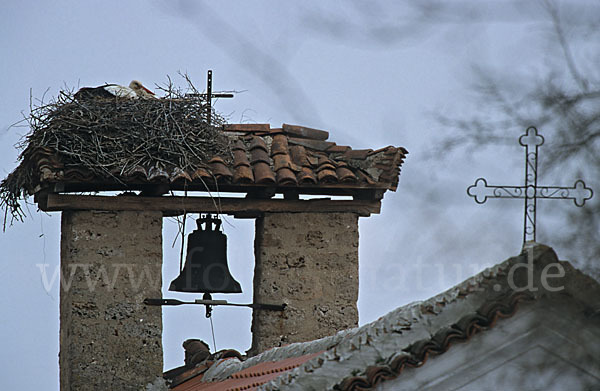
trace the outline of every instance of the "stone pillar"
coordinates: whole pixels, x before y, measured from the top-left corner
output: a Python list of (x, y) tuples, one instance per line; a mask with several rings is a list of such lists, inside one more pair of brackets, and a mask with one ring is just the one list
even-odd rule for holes
[(60, 391), (115, 390), (143, 390), (147, 384), (162, 375), (162, 318), (161, 307), (148, 307), (142, 304), (145, 297), (160, 298), (162, 281), (162, 212), (134, 212), (66, 211), (62, 213), (61, 254), (60, 329)]
[(282, 312), (254, 310), (252, 325), (252, 346), (248, 354), (255, 355), (270, 348), (295, 342), (308, 341), (334, 334), (338, 331), (357, 326), (358, 320), (357, 300), (358, 296), (358, 215), (353, 213), (265, 213), (256, 223), (254, 293), (254, 303), (285, 303), (289, 306)]

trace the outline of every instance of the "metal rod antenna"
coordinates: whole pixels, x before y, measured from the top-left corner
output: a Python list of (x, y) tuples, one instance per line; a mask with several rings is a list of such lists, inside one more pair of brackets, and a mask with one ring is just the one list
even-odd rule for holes
[(212, 103), (212, 70), (208, 70), (207, 81), (207, 122), (209, 126), (211, 125)]

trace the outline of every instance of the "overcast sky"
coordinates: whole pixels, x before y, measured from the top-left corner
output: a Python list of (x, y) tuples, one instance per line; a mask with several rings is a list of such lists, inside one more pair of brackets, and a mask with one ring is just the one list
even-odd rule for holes
[[(250, 1), (193, 2), (189, 1), (4, 1), (0, 13), (0, 170), (3, 178), (15, 168), (18, 152), (13, 146), (28, 129), (9, 126), (28, 112), (30, 98), (54, 97), (62, 87), (96, 86), (106, 82), (124, 84), (136, 79), (153, 89), (170, 75), (176, 83), (184, 84), (176, 73), (185, 72), (202, 90), (208, 68), (214, 71), (214, 90), (242, 90), (234, 99), (217, 101), (216, 108), (232, 122), (270, 123), (274, 128), (288, 122), (330, 131), (330, 140), (356, 149), (403, 145), (410, 153), (403, 167), (398, 192), (385, 194), (381, 214), (360, 219), (360, 325), (371, 321), (401, 305), (433, 296), (488, 266), (517, 254), (521, 249), (523, 209), (522, 201), (492, 200), (481, 207), (466, 195), (466, 188), (482, 175), (492, 184), (521, 185), (524, 151), (515, 138), (514, 145), (435, 157), (430, 153), (445, 134), (431, 113), (467, 113), (476, 109), (468, 87), (473, 62), (522, 71), (540, 66), (546, 46), (547, 25), (540, 21), (539, 2), (531, 1), (516, 8), (511, 1), (473, 2), (471, 23), (433, 23), (415, 8), (384, 1), (367, 7), (367, 2), (312, 2)], [(40, 213), (30, 204), (28, 218), (0, 233), (0, 281), (1, 389), (58, 390), (59, 285), (45, 286), (41, 270), (45, 270), (50, 280), (59, 263), (60, 213)], [(182, 342), (188, 338), (201, 338), (212, 344), (210, 326), (200, 307), (164, 308), (164, 361), (166, 370), (183, 364)], [(252, 300), (253, 247), (254, 221), (229, 218), (224, 227), (229, 240), (229, 263), (234, 277), (241, 283), (244, 293), (220, 298), (244, 303)], [(214, 314), (217, 349), (233, 348), (243, 352), (250, 347), (250, 310), (242, 308), (216, 308)], [(164, 259), (163, 280), (164, 287), (177, 275), (179, 243), (172, 247), (178, 227), (172, 219), (165, 219), (163, 234)], [(189, 299), (191, 295), (170, 293), (164, 289), (164, 297)]]

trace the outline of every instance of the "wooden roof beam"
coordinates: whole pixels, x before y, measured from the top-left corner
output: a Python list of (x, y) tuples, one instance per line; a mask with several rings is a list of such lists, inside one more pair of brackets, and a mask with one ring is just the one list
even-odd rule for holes
[(333, 200), (325, 198), (307, 200), (273, 199), (223, 198), (199, 197), (164, 196), (156, 197), (132, 196), (111, 196), (79, 195), (51, 193), (47, 194), (40, 194), (35, 198), (40, 209), (47, 212), (68, 210), (139, 211), (162, 211), (165, 216), (172, 216), (186, 213), (217, 213), (233, 215), (242, 218), (254, 218), (266, 212), (280, 212), (284, 213), (305, 212), (319, 213), (336, 212), (351, 212), (365, 217), (380, 212), (381, 202), (377, 200)]

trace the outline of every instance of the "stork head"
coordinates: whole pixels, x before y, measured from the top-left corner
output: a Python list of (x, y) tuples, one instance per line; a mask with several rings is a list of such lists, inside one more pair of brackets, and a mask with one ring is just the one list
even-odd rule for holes
[(142, 85), (142, 83), (136, 80), (134, 80), (129, 84), (129, 88), (130, 88), (141, 98), (155, 98), (154, 93)]

